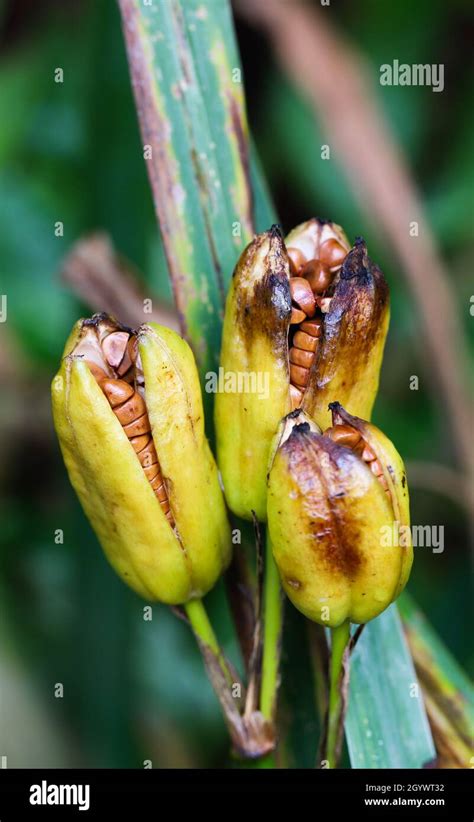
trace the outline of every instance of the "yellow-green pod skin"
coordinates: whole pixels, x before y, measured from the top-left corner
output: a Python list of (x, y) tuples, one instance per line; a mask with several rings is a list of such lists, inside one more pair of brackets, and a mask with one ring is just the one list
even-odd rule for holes
[(259, 392), (222, 391), (217, 393), (215, 401), (215, 419), (218, 462), (229, 507), (238, 516), (251, 519), (253, 510), (261, 522), (266, 520), (266, 476), (270, 446), (281, 418), (290, 411), (288, 348), (288, 330), (291, 313), (291, 300), (289, 286), (289, 265), (286, 250), (278, 228), (274, 227), (268, 231), (256, 236), (253, 242), (244, 250), (235, 269), (226, 304), (220, 363), (224, 376), (241, 374), (254, 375), (263, 390)]
[[(140, 331), (140, 350), (145, 361), (143, 368), (146, 380), (150, 379), (152, 401), (147, 397), (152, 433), (176, 524), (176, 530), (171, 528), (120, 423), (84, 360), (70, 355), (80, 335), (82, 323), (78, 323), (67, 343), (61, 367), (52, 384), (53, 417), (62, 452), (71, 482), (108, 559), (121, 578), (144, 599), (177, 605), (204, 594), (211, 588), (224, 568), (230, 556), (230, 535), (217, 476), (217, 470), (202, 431), (202, 402), (192, 354), (189, 348), (178, 335), (165, 329), (145, 327)], [(176, 445), (177, 464), (172, 464), (172, 446), (168, 441), (162, 449), (153, 425), (161, 431), (167, 426), (169, 434), (194, 446), (195, 452), (184, 466), (179, 463), (180, 445)], [(199, 533), (187, 524), (196, 517), (207, 526)], [(182, 470), (186, 471), (189, 484), (185, 498), (179, 474)], [(203, 462), (194, 478), (189, 476), (187, 465), (196, 465), (201, 458)], [(169, 383), (165, 399), (159, 396), (160, 380)], [(157, 363), (162, 363), (162, 376), (150, 373)], [(172, 363), (174, 372), (165, 377), (165, 362)], [(155, 345), (160, 350), (155, 359), (152, 352)], [(180, 529), (190, 538), (186, 543)]]
[(310, 370), (308, 385), (303, 402), (303, 409), (323, 430), (331, 425), (331, 414), (328, 408), (329, 403), (337, 400), (351, 413), (369, 420), (377, 393), (384, 348), (389, 322), (389, 293), (387, 284), (380, 270), (368, 258), (365, 242), (359, 237), (348, 254), (336, 279), (329, 311), (325, 316), (323, 331), (317, 355)]
[(205, 435), (204, 415), (199, 378), (192, 352), (189, 346), (179, 335), (165, 327), (151, 323), (141, 327), (138, 334), (139, 348), (145, 378), (146, 400), (151, 427), (160, 466), (169, 490), (170, 505), (182, 546), (187, 556), (191, 569), (195, 596), (201, 596), (211, 588), (231, 560), (231, 540), (224, 499), (220, 486), (217, 467)]
[(400, 525), (400, 549), (402, 553), (402, 568), (396, 597), (401, 593), (409, 578), (413, 561), (413, 550), (410, 526), (409, 492), (405, 468), (402, 458), (389, 438), (376, 426), (347, 412), (340, 403), (332, 403), (331, 408), (333, 424), (347, 424), (358, 430), (377, 458), (388, 486), (392, 503), (393, 513), (393, 520), (396, 525), (396, 533)]
[(268, 527), (274, 555), (284, 589), (292, 603), (308, 618), (323, 625), (337, 627), (346, 620), (358, 623), (365, 623), (380, 614), (398, 595), (404, 566), (403, 551), (398, 547), (385, 547), (381, 538), (384, 529), (392, 526), (393, 512), (390, 502), (381, 485), (364, 462), (349, 449), (311, 431), (307, 424), (295, 426), (287, 441), (277, 450), (269, 476), (268, 499)]

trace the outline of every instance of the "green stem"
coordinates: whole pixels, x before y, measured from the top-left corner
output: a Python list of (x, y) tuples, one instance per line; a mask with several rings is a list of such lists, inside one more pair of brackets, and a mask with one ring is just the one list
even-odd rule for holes
[(260, 711), (267, 720), (273, 721), (275, 717), (277, 694), (279, 680), (280, 646), (283, 608), (278, 571), (273, 556), (270, 540), (267, 534), (266, 547), (264, 584), (263, 598), (263, 648), (262, 671), (260, 698)]
[(209, 647), (217, 658), (221, 669), (228, 683), (232, 686), (234, 678), (227, 665), (210, 621), (202, 599), (193, 599), (184, 605), (185, 610), (196, 638)]
[(328, 723), (325, 757), (328, 761), (329, 768), (336, 768), (338, 760), (343, 717), (345, 707), (342, 689), (343, 663), (344, 653), (350, 638), (350, 621), (348, 620), (337, 627), (331, 629), (331, 652), (329, 678), (329, 690)]

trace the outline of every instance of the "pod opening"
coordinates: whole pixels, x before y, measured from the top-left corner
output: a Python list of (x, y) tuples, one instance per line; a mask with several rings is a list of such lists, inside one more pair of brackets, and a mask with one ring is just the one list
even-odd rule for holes
[(343, 234), (329, 223), (320, 221), (310, 221), (299, 234), (293, 232), (288, 239), (287, 251), (290, 265), (290, 289), (292, 304), (288, 344), (289, 349), (290, 395), (293, 410), (301, 406), (309, 379), (310, 370), (317, 355), (324, 328), (324, 316), (329, 311), (333, 293), (341, 268), (350, 249)]
[(113, 412), (119, 421), (138, 459), (170, 526), (175, 526), (165, 482), (162, 473), (151, 431), (151, 426), (146, 404), (144, 379), (138, 347), (137, 333), (104, 314), (99, 314), (83, 322), (81, 337), (72, 353), (73, 357), (82, 357), (86, 363), (108, 401)]

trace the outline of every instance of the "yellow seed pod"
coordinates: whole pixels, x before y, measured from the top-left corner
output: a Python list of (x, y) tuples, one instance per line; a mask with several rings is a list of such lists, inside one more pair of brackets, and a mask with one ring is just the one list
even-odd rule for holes
[(409, 524), (408, 500), (403, 463), (393, 446), (381, 432), (373, 426), (349, 415), (337, 404), (334, 428), (323, 435), (317, 433), (309, 417), (303, 423), (304, 411), (299, 415), (290, 431), (285, 420), (286, 433), (277, 448), (269, 474), (268, 499), (268, 527), (274, 556), (284, 589), (292, 602), (305, 616), (323, 625), (336, 627), (348, 619), (356, 623), (364, 623), (380, 614), (398, 595), (408, 579), (413, 556), (411, 544), (387, 544), (385, 538), (396, 520)]
[(257, 236), (242, 254), (235, 269), (226, 304), (221, 353), (221, 367), (226, 375), (247, 375), (250, 387), (254, 378), (262, 390), (225, 390), (216, 395), (215, 416), (219, 464), (229, 507), (240, 516), (251, 519), (253, 510), (261, 521), (266, 519), (266, 469), (271, 442), (281, 418), (293, 409), (302, 408), (322, 428), (330, 424), (328, 403), (339, 397), (350, 412), (369, 418), (375, 399), (389, 317), (388, 287), (381, 272), (369, 259), (364, 241), (358, 237), (352, 249), (341, 227), (327, 221), (312, 219), (293, 229), (284, 242), (277, 226)]
[(136, 334), (103, 315), (96, 315), (92, 319), (78, 322), (67, 343), (60, 369), (52, 384), (53, 417), (62, 452), (71, 482), (111, 564), (126, 583), (144, 598), (176, 605), (203, 595), (212, 587), (230, 560), (230, 533), (216, 466), (205, 437), (202, 401), (196, 368), (190, 348), (176, 333), (154, 324), (143, 325)]

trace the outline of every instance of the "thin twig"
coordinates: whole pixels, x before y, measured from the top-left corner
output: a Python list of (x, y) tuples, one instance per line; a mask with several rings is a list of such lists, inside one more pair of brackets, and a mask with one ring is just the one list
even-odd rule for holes
[(137, 274), (132, 265), (119, 257), (107, 235), (103, 233), (98, 232), (82, 238), (74, 245), (63, 262), (61, 269), (61, 277), (83, 301), (94, 311), (105, 311), (115, 316), (122, 322), (135, 328), (144, 322), (153, 321), (179, 331), (177, 313), (170, 307), (166, 306), (149, 294), (145, 295), (140, 288)]
[(410, 488), (422, 489), (445, 497), (451, 500), (458, 506), (462, 506), (469, 512), (472, 506), (472, 495), (467, 478), (456, 470), (441, 464), (425, 461), (413, 461), (406, 463), (407, 476)]

